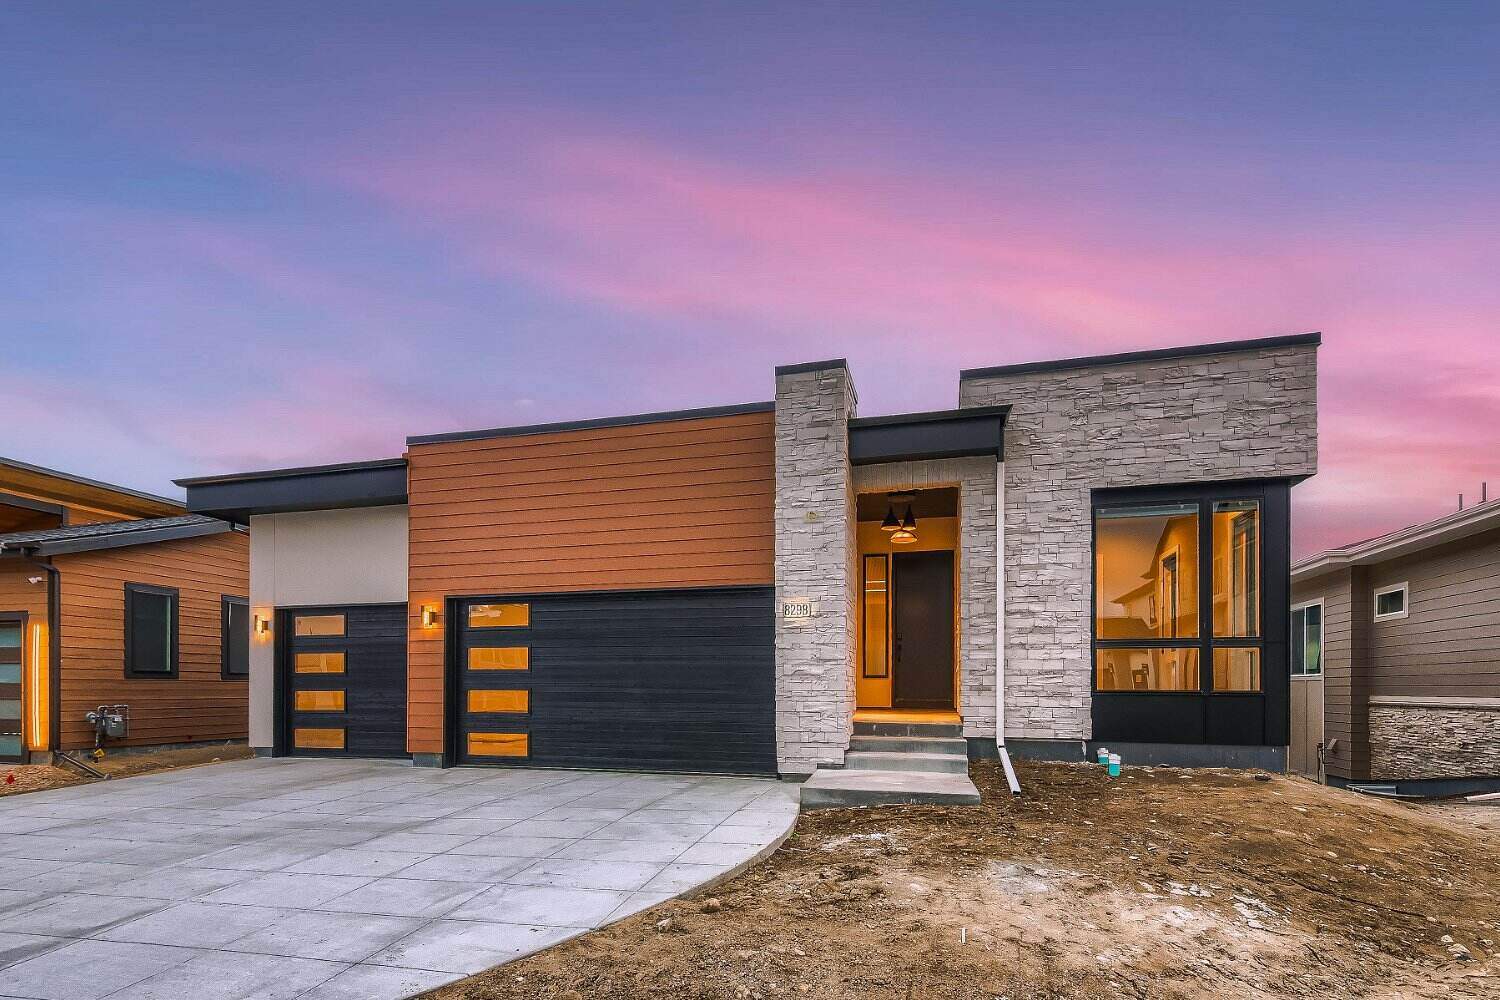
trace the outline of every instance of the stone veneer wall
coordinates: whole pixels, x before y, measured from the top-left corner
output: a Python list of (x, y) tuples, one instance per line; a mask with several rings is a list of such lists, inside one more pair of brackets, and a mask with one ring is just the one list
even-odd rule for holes
[(1370, 779), (1378, 781), (1476, 777), (1500, 777), (1500, 699), (1491, 699), (1493, 705), (1435, 707), (1417, 704), (1372, 704), (1369, 709)]
[[(778, 768), (786, 776), (808, 776), (821, 764), (841, 764), (850, 739), (854, 706), (854, 656), (857, 622), (855, 602), (856, 525), (848, 450), (847, 421), (855, 415), (856, 398), (847, 366), (840, 362), (815, 367), (793, 366), (776, 370), (775, 582), (777, 606), (776, 635), (776, 729)], [(807, 621), (787, 621), (781, 613), (782, 602), (789, 597), (808, 597), (817, 604), (817, 616)]]
[(1005, 433), (1006, 687), (1006, 737), (1071, 739), (1090, 738), (1091, 489), (1310, 475), (1316, 471), (1316, 347), (1294, 345), (1167, 360), (1125, 362), (1101, 366), (977, 375), (960, 380), (960, 407), (1010, 404)]
[(927, 460), (861, 466), (854, 469), (855, 492), (886, 492), (956, 486), (959, 491), (959, 600), (960, 708), (965, 738), (994, 738), (996, 703), (995, 699), (997, 584), (997, 464), (993, 457)]

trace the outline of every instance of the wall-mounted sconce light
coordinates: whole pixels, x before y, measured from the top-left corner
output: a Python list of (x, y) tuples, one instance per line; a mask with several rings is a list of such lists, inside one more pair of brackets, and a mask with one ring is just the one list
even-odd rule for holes
[(436, 607), (430, 606), (423, 606), (421, 613), (421, 621), (423, 626), (428, 628), (433, 627), (438, 623), (438, 613)]
[(271, 623), (269, 618), (257, 614), (254, 618), (254, 631), (259, 635), (266, 635), (270, 630)]

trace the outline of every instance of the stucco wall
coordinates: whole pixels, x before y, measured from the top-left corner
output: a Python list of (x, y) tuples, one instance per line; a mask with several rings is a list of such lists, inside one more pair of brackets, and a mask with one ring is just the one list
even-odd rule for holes
[[(407, 596), (407, 506), (400, 505), (342, 510), (259, 515), (250, 518), (250, 602), (253, 616), (271, 618), (275, 608), (335, 604), (405, 603)], [(268, 748), (274, 743), (273, 675), (274, 671), (274, 637), (271, 633), (257, 634), (252, 630), (250, 656), (250, 746)]]
[(1090, 737), (1091, 493), (1093, 489), (1244, 479), (1308, 476), (1316, 472), (1316, 347), (1295, 345), (1175, 359), (1118, 363), (1105, 366), (979, 374), (960, 380), (960, 406), (1011, 405), (1005, 428), (1005, 612), (1007, 737), (1073, 739)]

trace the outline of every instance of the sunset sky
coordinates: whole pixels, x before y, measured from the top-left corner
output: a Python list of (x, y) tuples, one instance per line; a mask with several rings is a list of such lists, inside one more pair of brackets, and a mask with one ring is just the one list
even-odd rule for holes
[(7, 379), (0, 393), (0, 455), (168, 494), (174, 477), (399, 455), (407, 434), (770, 399), (774, 364), (849, 357), (865, 415), (956, 406), (959, 368), (1321, 330), (1321, 474), (1295, 490), (1298, 555), (1446, 513), (1485, 478), (1500, 486), (1500, 3), (1103, 4), (373, 3), (119, 4), (10, 1), (0, 6), (0, 319)]

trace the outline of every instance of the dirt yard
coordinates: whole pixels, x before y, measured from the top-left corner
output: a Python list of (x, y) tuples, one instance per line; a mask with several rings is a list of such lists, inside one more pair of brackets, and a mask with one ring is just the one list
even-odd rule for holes
[(1368, 798), (1294, 779), (1224, 772), (1138, 769), (1111, 782), (1096, 765), (1021, 764), (1024, 797), (1012, 803), (995, 766), (978, 765), (973, 773), (987, 800), (980, 808), (898, 807), (804, 813), (791, 839), (770, 860), (692, 900), (680, 900), (429, 995), (434, 1000), (630, 1000), (643, 997), (734, 998), (1071, 1000), (1075, 998), (1500, 998), (1500, 826), (1474, 821), (1472, 810), (1497, 807), (1413, 806)]
[[(244, 744), (216, 745), (144, 752), (114, 753), (97, 763), (88, 762), (114, 779), (158, 771), (247, 758), (253, 754)], [(69, 765), (0, 765), (0, 796), (11, 795), (98, 781)], [(88, 761), (87, 755), (80, 753), (80, 757)]]

